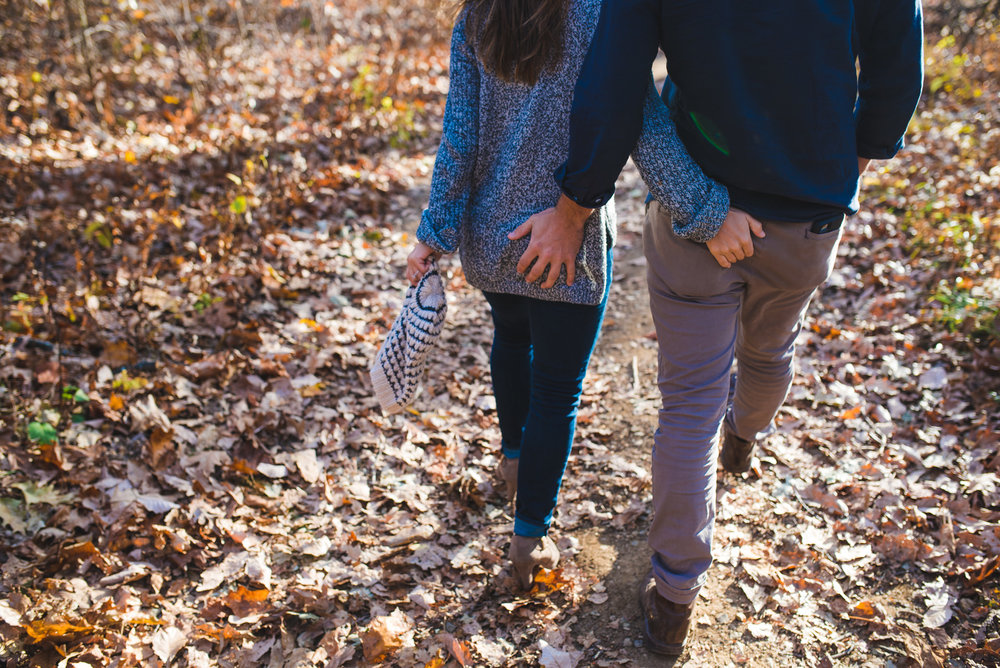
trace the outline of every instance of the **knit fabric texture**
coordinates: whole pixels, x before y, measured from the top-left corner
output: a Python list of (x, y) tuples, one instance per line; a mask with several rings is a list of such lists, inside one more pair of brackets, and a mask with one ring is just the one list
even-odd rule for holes
[(374, 391), (384, 412), (389, 413), (398, 413), (411, 403), (416, 394), (422, 374), (427, 353), (437, 340), (444, 323), (447, 307), (443, 283), (436, 264), (432, 263), (430, 270), (425, 273), (416, 286), (410, 286), (407, 290), (401, 310), (378, 353), (370, 370), (370, 377)]
[[(527, 283), (515, 269), (529, 242), (529, 236), (512, 242), (506, 236), (532, 215), (556, 204), (561, 192), (552, 173), (568, 156), (570, 111), (575, 83), (600, 15), (601, 0), (569, 0), (561, 59), (549, 66), (534, 86), (501, 81), (481, 66), (465, 33), (465, 13), (460, 15), (452, 33), (449, 89), (441, 143), (436, 157), (429, 202), (416, 233), (420, 241), (445, 254), (460, 251), (464, 273), (470, 284), (483, 290), (572, 303), (598, 304), (603, 296), (607, 277), (607, 250), (614, 244), (616, 224), (613, 200), (595, 211), (585, 223), (583, 244), (577, 259), (574, 285), (566, 286), (564, 272), (551, 290)], [(680, 232), (710, 238), (721, 224), (728, 208), (728, 192), (705, 175), (685, 152), (669, 112), (651, 85), (645, 112), (656, 116), (643, 126), (645, 151), (634, 156), (643, 161), (642, 172), (657, 184), (656, 198), (677, 218)]]

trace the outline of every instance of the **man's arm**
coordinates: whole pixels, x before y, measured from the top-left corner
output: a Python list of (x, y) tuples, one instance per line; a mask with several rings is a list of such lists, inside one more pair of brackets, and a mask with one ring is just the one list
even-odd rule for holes
[(919, 98), (923, 81), (923, 38), (921, 0), (882, 0), (878, 2), (857, 3), (859, 76), (859, 91), (856, 109), (856, 132), (858, 156), (862, 158), (885, 159), (892, 157), (903, 145), (903, 135)]
[(613, 194), (615, 181), (637, 141), (642, 125), (643, 104), (650, 67), (658, 49), (660, 20), (660, 0), (604, 0), (599, 20), (575, 88), (570, 121), (570, 141), (568, 159), (556, 172), (556, 180), (568, 198), (585, 208), (596, 208), (607, 202)]
[(522, 273), (531, 268), (525, 279), (531, 283), (549, 270), (543, 289), (554, 286), (562, 266), (566, 266), (568, 286), (575, 278), (575, 260), (583, 240), (583, 225), (592, 210), (605, 204), (613, 195), (615, 181), (637, 140), (641, 128), (646, 79), (658, 47), (659, 0), (604, 0), (599, 20), (575, 88), (570, 121), (569, 160), (556, 170), (555, 177), (563, 192), (557, 204), (531, 217), (509, 236), (514, 239), (531, 234), (530, 244), (518, 263), (518, 271)]

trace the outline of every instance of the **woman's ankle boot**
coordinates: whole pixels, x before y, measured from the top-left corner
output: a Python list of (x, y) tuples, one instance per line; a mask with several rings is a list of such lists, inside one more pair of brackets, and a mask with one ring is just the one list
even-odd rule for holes
[(519, 462), (519, 458), (510, 459), (502, 454), (497, 469), (498, 474), (505, 486), (505, 494), (507, 501), (512, 503), (516, 494), (517, 486)]
[(513, 535), (509, 552), (509, 558), (512, 564), (515, 576), (521, 586), (525, 590), (531, 589), (537, 568), (542, 567), (552, 570), (559, 562), (559, 553), (555, 544), (548, 536), (538, 537), (528, 537)]

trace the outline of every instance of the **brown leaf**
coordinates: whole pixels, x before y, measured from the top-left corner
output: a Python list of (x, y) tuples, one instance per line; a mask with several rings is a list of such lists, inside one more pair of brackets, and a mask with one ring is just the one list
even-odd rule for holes
[(174, 452), (173, 443), (174, 429), (164, 429), (159, 426), (155, 426), (151, 431), (148, 444), (150, 458), (150, 462), (155, 469), (160, 470), (170, 463), (171, 456)]
[(68, 470), (72, 467), (64, 460), (61, 448), (58, 443), (52, 443), (50, 444), (45, 444), (40, 447), (38, 459), (45, 463), (62, 470)]
[(364, 657), (371, 663), (378, 662), (393, 652), (404, 646), (407, 634), (411, 632), (412, 622), (406, 614), (397, 608), (388, 616), (375, 617), (369, 625), (368, 629), (362, 634), (362, 644)]
[(471, 655), (465, 643), (454, 638), (452, 638), (449, 649), (451, 654), (462, 667), (470, 665), (472, 661)]
[(61, 375), (61, 367), (57, 362), (52, 361), (43, 365), (42, 369), (36, 372), (35, 381), (43, 385), (56, 383), (60, 381)]
[(106, 343), (99, 360), (113, 369), (134, 364), (136, 356), (134, 351), (127, 341), (123, 340)]
[(267, 589), (263, 589), (251, 590), (241, 585), (235, 591), (231, 592), (225, 597), (224, 602), (232, 611), (237, 617), (247, 617), (253, 614), (259, 613), (267, 608), (267, 599), (269, 592)]
[(204, 358), (185, 367), (184, 372), (191, 377), (198, 380), (205, 380), (219, 375), (225, 368), (228, 356), (226, 352), (219, 352)]

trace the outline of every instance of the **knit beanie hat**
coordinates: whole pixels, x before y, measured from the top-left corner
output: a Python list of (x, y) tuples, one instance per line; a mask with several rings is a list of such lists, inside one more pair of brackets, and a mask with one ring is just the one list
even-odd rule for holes
[(377, 354), (370, 371), (372, 385), (383, 410), (387, 413), (401, 412), (414, 398), (423, 369), (426, 354), (439, 336), (446, 313), (446, 301), (443, 282), (434, 261), (415, 287), (408, 287), (401, 311)]

